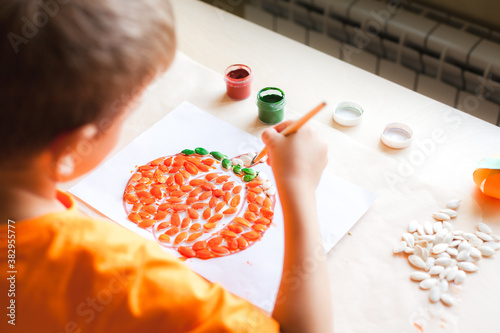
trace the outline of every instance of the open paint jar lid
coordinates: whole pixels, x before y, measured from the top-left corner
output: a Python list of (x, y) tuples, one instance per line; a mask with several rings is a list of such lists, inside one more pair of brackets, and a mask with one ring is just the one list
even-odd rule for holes
[(333, 118), (335, 122), (341, 125), (346, 126), (353, 126), (357, 125), (361, 122), (364, 112), (363, 108), (358, 104), (354, 102), (348, 101), (343, 101), (338, 104), (335, 109), (333, 114)]
[(387, 146), (391, 148), (400, 149), (405, 148), (409, 146), (412, 140), (413, 132), (411, 128), (405, 124), (396, 122), (394, 122), (386, 125), (386, 126), (381, 136), (381, 141)]

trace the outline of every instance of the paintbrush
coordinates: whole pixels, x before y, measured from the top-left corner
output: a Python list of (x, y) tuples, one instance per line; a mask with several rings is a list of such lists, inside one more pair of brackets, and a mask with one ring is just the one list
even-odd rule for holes
[[(326, 102), (323, 102), (302, 117), (284, 129), (281, 133), (285, 136), (287, 136), (294, 133), (322, 109), (326, 104)], [(260, 161), (267, 153), (267, 149), (268, 148), (264, 147), (259, 154), (256, 155), (252, 160), (251, 165), (252, 165)]]

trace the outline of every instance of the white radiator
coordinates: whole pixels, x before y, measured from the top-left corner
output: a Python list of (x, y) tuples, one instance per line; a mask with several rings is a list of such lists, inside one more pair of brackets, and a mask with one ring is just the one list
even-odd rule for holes
[[(411, 89), (429, 94), (439, 100), (495, 124), (500, 125), (500, 33), (416, 4), (408, 0), (249, 0), (245, 6), (245, 18), (351, 63), (362, 62), (361, 67), (381, 76), (394, 76), (395, 80)], [(436, 96), (431, 95), (438, 90)]]

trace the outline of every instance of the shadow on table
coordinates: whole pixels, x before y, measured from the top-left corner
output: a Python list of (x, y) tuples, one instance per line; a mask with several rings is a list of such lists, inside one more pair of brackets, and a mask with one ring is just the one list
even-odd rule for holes
[(482, 212), (483, 218), (488, 220), (488, 224), (490, 225), (494, 224), (496, 227), (500, 227), (500, 199), (496, 199), (492, 197), (483, 194), (477, 187), (472, 195), (472, 196), (476, 201), (481, 208), (482, 208)]

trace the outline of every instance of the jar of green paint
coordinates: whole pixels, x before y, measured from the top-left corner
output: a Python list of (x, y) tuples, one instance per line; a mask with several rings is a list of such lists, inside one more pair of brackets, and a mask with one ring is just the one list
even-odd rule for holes
[(260, 121), (266, 124), (276, 124), (282, 121), (284, 117), (284, 110), (286, 102), (285, 95), (281, 89), (273, 87), (267, 87), (260, 90), (257, 96), (258, 116)]

